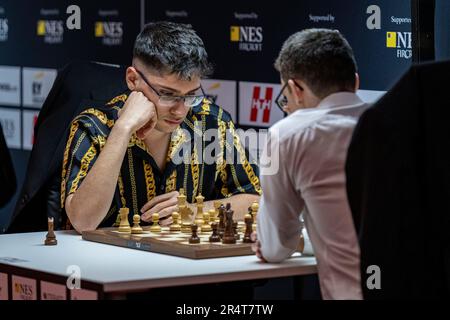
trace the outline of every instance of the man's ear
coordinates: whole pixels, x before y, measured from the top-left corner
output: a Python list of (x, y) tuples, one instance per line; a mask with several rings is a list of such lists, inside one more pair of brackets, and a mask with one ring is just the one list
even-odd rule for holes
[(129, 89), (129, 90), (134, 91), (135, 91), (138, 85), (139, 79), (137, 75), (137, 73), (134, 67), (131, 66), (126, 69), (126, 82)]
[(355, 92), (357, 92), (357, 89), (358, 91), (360, 85), (360, 81), (359, 74), (357, 73), (355, 73)]
[(288, 80), (288, 85), (289, 87), (296, 104), (299, 105), (303, 103), (305, 93), (303, 87), (302, 88), (303, 83), (300, 82), (302, 81), (296, 80), (299, 85), (295, 85), (297, 84), (291, 79)]

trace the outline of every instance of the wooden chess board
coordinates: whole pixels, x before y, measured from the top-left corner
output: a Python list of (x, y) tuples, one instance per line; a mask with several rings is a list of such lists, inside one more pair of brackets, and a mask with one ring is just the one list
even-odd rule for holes
[(243, 232), (239, 230), (240, 239), (234, 244), (223, 244), (220, 242), (212, 243), (208, 241), (211, 232), (205, 233), (199, 232), (200, 244), (189, 244), (188, 240), (191, 235), (190, 233), (174, 232), (170, 232), (168, 227), (163, 227), (161, 233), (153, 233), (149, 231), (149, 227), (144, 227), (144, 233), (138, 234), (119, 233), (117, 228), (105, 228), (92, 231), (83, 232), (81, 237), (85, 240), (135, 249), (195, 259), (250, 255), (254, 254), (251, 248), (251, 243), (242, 243)]

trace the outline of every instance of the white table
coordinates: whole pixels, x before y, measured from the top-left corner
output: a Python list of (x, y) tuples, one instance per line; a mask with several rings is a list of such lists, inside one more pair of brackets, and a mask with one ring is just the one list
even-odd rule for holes
[(46, 232), (42, 232), (0, 235), (0, 272), (9, 275), (10, 281), (12, 274), (23, 275), (34, 278), (39, 282), (43, 279), (50, 280), (56, 283), (65, 284), (69, 276), (68, 269), (70, 265), (79, 267), (83, 287), (92, 288), (96, 291), (106, 293), (138, 291), (153, 288), (257, 279), (263, 279), (312, 274), (317, 272), (315, 257), (294, 256), (280, 264), (261, 263), (255, 256), (245, 256), (196, 260), (130, 249), (82, 240), (80, 236), (73, 231), (58, 231), (56, 234), (58, 242), (57, 246), (47, 246), (43, 244)]

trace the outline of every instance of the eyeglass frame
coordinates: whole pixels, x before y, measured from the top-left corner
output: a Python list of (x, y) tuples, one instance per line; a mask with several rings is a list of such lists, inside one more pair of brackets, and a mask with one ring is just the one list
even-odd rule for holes
[[(275, 102), (281, 111), (286, 114), (286, 113), (284, 110), (284, 108), (287, 104), (288, 103), (286, 95), (283, 94), (284, 91), (288, 85), (288, 80), (281, 89), (279, 93), (275, 99)], [(281, 97), (282, 95), (286, 100), (286, 104), (283, 106), (279, 101)], [(295, 80), (291, 79), (297, 87), (301, 90), (303, 90), (303, 87), (298, 84)]]
[[(158, 92), (150, 83), (144, 74), (139, 70), (135, 67), (133, 67), (139, 75), (144, 81), (154, 92), (158, 97), (158, 102), (160, 102), (162, 97), (169, 97), (175, 99), (175, 101), (179, 99), (183, 101), (184, 106), (187, 107), (191, 108), (198, 104), (198, 103), (191, 105), (186, 105), (186, 98), (189, 97), (195, 97), (199, 98), (199, 101), (202, 101), (206, 96), (206, 95), (201, 85), (200, 85), (199, 89), (201, 90), (202, 94), (203, 95), (196, 95), (198, 96), (192, 95), (186, 95), (182, 96), (172, 95), (164, 95)], [(176, 105), (176, 101), (175, 103), (172, 106)], [(168, 105), (165, 106), (169, 107)]]

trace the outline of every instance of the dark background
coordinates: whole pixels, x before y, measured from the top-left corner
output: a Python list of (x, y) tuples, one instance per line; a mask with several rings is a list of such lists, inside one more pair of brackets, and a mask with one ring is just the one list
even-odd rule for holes
[[(397, 58), (397, 48), (386, 48), (386, 32), (411, 32), (411, 23), (395, 24), (390, 17), (411, 18), (410, 0), (303, 0), (293, 1), (281, 0), (268, 3), (257, 1), (239, 1), (235, 0), (218, 2), (156, 1), (135, 0), (121, 1), (116, 0), (100, 1), (0, 0), (0, 19), (8, 19), (7, 40), (0, 41), (0, 66), (28, 67), (57, 69), (74, 59), (85, 59), (125, 65), (130, 63), (134, 39), (145, 22), (163, 20), (190, 23), (203, 39), (211, 60), (215, 66), (214, 79), (270, 83), (279, 84), (279, 77), (272, 65), (284, 40), (291, 34), (304, 28), (319, 27), (338, 29), (343, 33), (354, 50), (358, 64), (361, 81), (361, 89), (383, 91), (388, 90), (410, 65), (413, 59)], [(262, 27), (263, 33), (262, 51), (257, 52), (238, 51), (238, 44), (230, 41), (230, 26), (247, 26)], [(94, 30), (96, 21), (122, 22), (123, 33), (121, 45), (109, 46), (102, 44), (101, 39), (95, 37)], [(59, 44), (46, 44), (37, 33), (37, 20), (63, 20), (64, 27), (63, 42)], [(23, 181), (30, 150), (23, 150), (24, 127), (22, 119), (19, 126), (9, 127), (7, 135), (22, 134), (22, 148), (10, 148), (20, 188)], [(81, 30), (68, 30), (65, 25), (67, 20), (66, 7), (76, 3), (81, 9)], [(381, 12), (381, 29), (369, 30), (366, 25), (369, 16), (366, 12), (369, 5), (378, 5)], [(0, 210), (0, 233), (5, 230), (16, 201), (16, 196), (7, 206)], [(40, 108), (4, 105), (0, 104), (0, 110), (14, 110), (22, 115), (28, 110), (37, 112)], [(324, 16), (333, 15), (334, 21), (313, 22), (310, 16)], [(59, 9), (59, 14), (47, 16), (42, 15), (42, 9)], [(250, 13), (256, 18), (239, 19), (235, 14)], [(100, 16), (99, 11), (111, 13), (106, 16)]]

